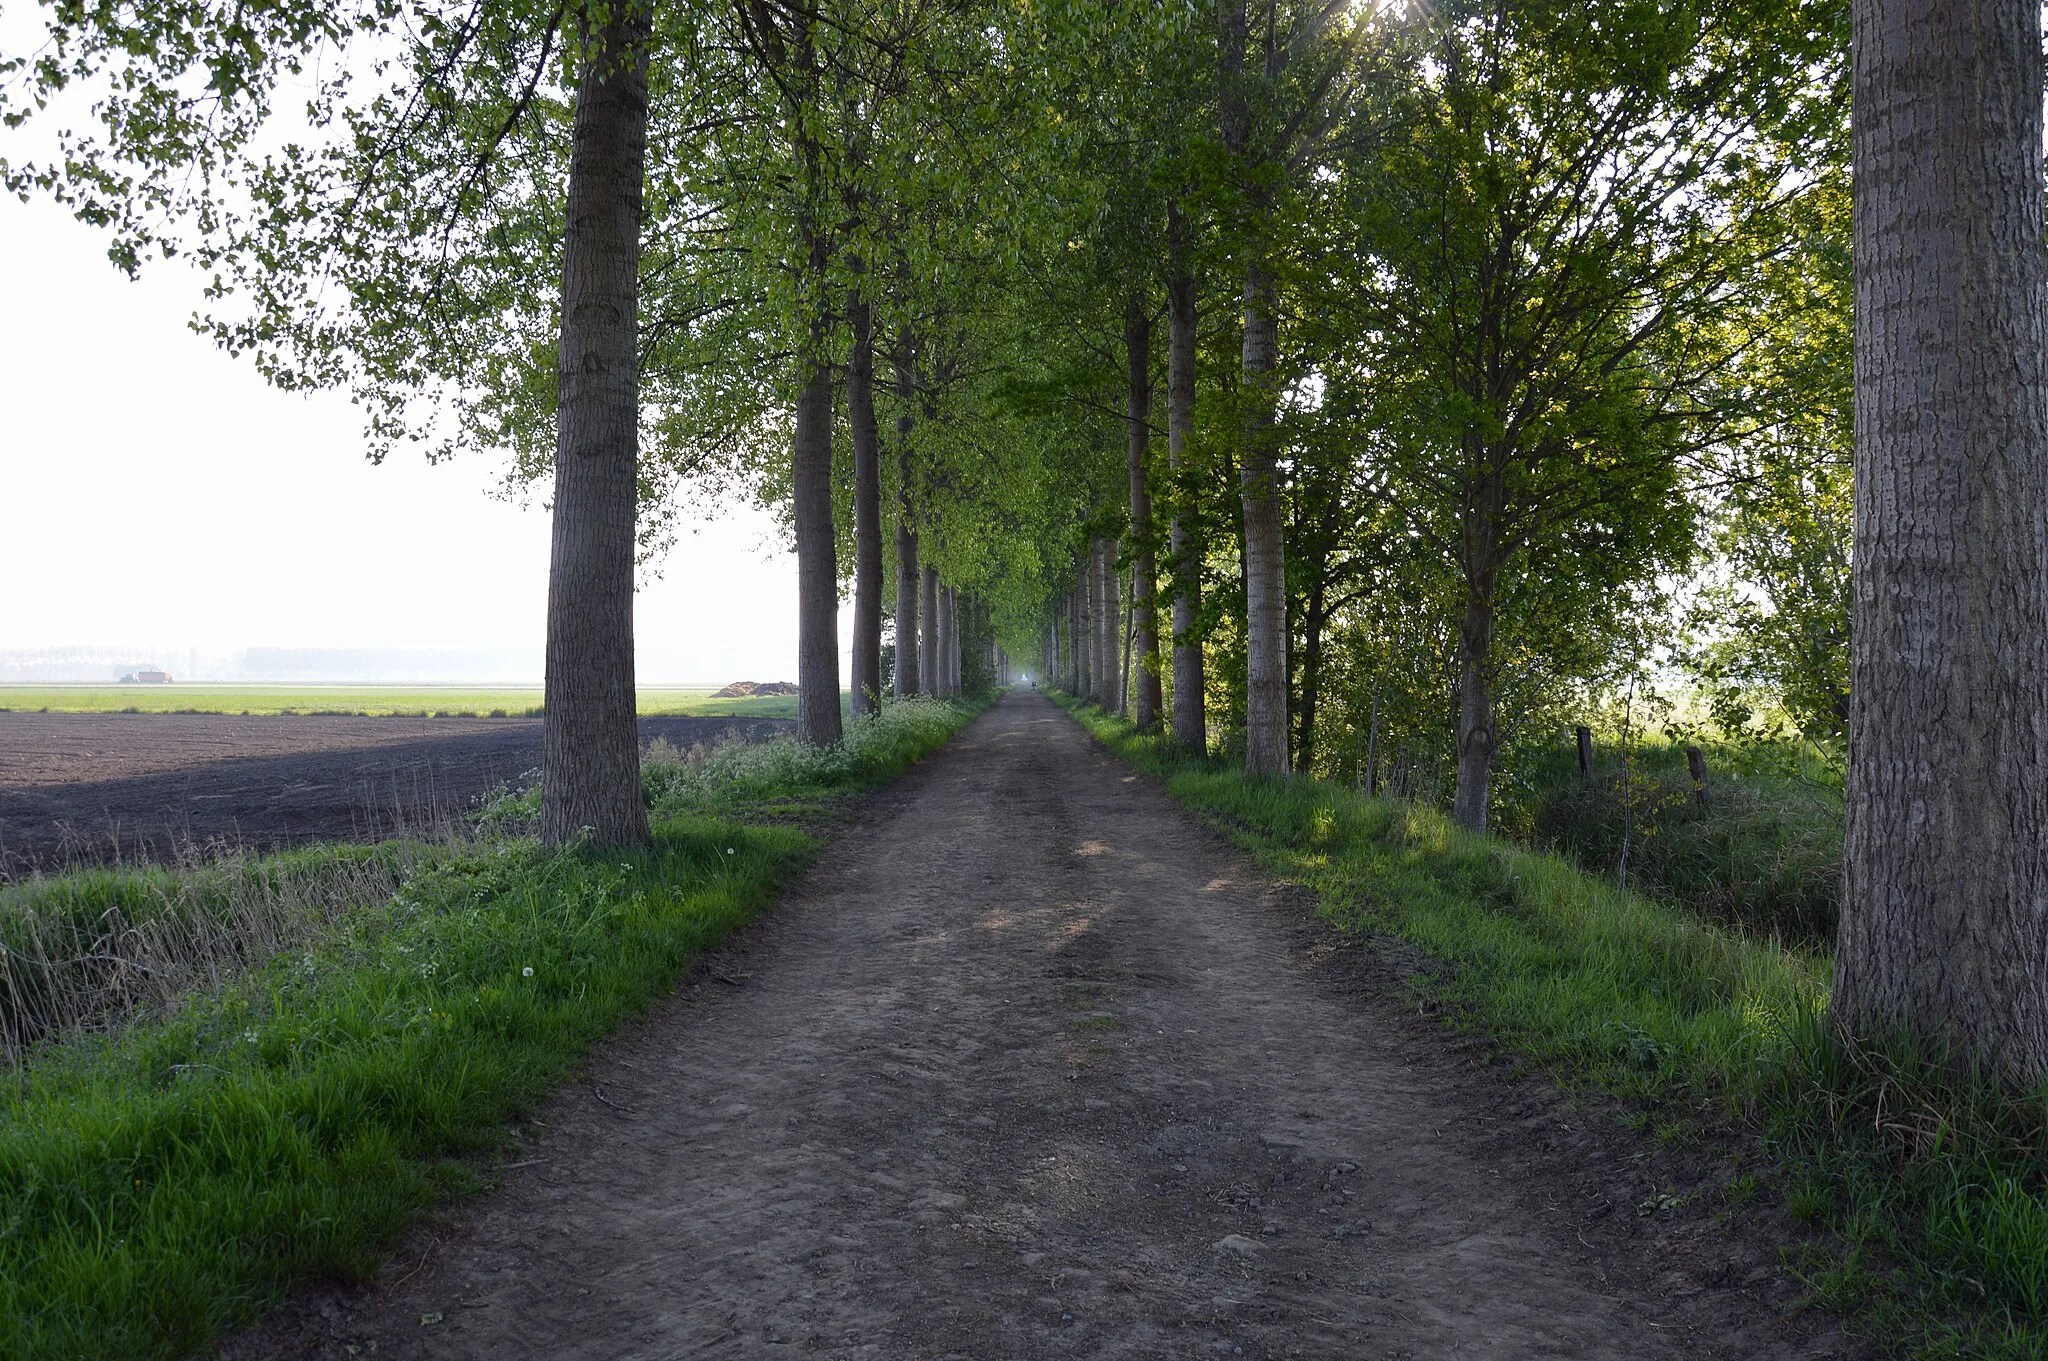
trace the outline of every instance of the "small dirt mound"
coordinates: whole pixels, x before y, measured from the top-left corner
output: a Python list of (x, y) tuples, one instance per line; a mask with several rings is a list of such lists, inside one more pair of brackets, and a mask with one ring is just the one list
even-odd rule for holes
[(793, 682), (770, 682), (736, 681), (715, 692), (711, 698), (738, 698), (762, 696), (796, 695), (799, 687)]

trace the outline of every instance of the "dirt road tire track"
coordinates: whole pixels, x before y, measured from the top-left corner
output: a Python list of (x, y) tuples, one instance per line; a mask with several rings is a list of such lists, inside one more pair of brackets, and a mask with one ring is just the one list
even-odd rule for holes
[(413, 1238), (372, 1290), (314, 1290), (224, 1349), (228, 1357), (574, 1358), (827, 1357), (1819, 1357), (1851, 1354), (1815, 1322), (1781, 1320), (1782, 1287), (1759, 1251), (1697, 1216), (1683, 1226), (1640, 1221), (1622, 1200), (1646, 1172), (1625, 1136), (1594, 1134), (1541, 1083), (1496, 1077), (1375, 991), (1373, 968), (1346, 968), (1332, 938), (1165, 796), (1105, 753), (1040, 695), (1013, 692), (947, 749), (876, 801), (794, 894), (645, 1022), (620, 1035), (541, 1116), (502, 1188)]

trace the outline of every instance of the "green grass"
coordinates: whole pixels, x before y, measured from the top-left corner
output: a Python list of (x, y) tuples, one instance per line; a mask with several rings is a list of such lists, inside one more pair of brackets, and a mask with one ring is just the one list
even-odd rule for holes
[(1096, 736), (1221, 828), (1269, 871), (1313, 890), (1320, 914), (1344, 931), (1405, 941), (1439, 963), (1410, 983), (1457, 1025), (1488, 1032), (1569, 1087), (1611, 1093), (1644, 1131), (1680, 1134), (1701, 1127), (1742, 1130), (1756, 1156), (1732, 1167), (1722, 1197), (1728, 1209), (1766, 1195), (1806, 1229), (1786, 1236), (1787, 1255), (1816, 1298), (1892, 1349), (1914, 1357), (2040, 1358), (2048, 1355), (2048, 1090), (2018, 1096), (1896, 1037), (1852, 1051), (1835, 1040), (1825, 1020), (1831, 964), (1824, 946), (1750, 934), (1677, 904), (1621, 891), (1558, 857), (1458, 829), (1436, 811), (1305, 778), (1260, 781), (1063, 699)]
[(1751, 931), (1822, 945), (1832, 940), (1840, 903), (1843, 815), (1840, 785), (1802, 773), (1796, 748), (1716, 748), (1708, 750), (1709, 790), (1704, 804), (1696, 796), (1681, 745), (1653, 740), (1636, 744), (1626, 777), (1608, 755), (1590, 780), (1578, 775), (1575, 752), (1561, 748), (1540, 759), (1515, 809), (1525, 824), (1508, 828), (1541, 848), (1557, 850), (1587, 870), (1618, 876), (1625, 858), (1629, 883)]
[[(846, 754), (829, 759), (782, 755), (748, 767), (752, 805), (783, 819), (767, 826), (731, 814), (746, 801), (710, 779), (650, 785), (657, 839), (647, 850), (543, 852), (532, 840), (496, 838), (446, 847), (314, 852), (253, 862), (249, 882), (318, 879), (322, 866), (381, 865), (389, 890), (352, 903), (311, 895), (320, 929), (283, 937), (265, 959), (256, 943), (225, 981), (98, 1033), (75, 1032), (34, 1049), (0, 1090), (0, 1355), (46, 1358), (173, 1357), (194, 1353), (307, 1278), (361, 1279), (374, 1272), (394, 1234), (434, 1205), (482, 1186), (511, 1142), (506, 1123), (542, 1102), (604, 1033), (671, 987), (688, 960), (764, 908), (816, 850), (816, 820), (791, 822), (793, 801), (814, 813), (894, 774), (947, 739), (970, 715), (965, 707), (903, 705), (855, 731)], [(218, 873), (200, 869), (43, 880), (0, 896), (0, 930), (21, 939), (25, 917), (90, 921), (94, 910), (145, 922), (249, 901), (212, 880), (179, 887), (176, 877)], [(53, 961), (9, 956), (10, 982), (47, 986)]]
[[(0, 712), (105, 713), (111, 712), (405, 716), (531, 716), (541, 712), (542, 692), (538, 687), (512, 688), (406, 686), (125, 685), (0, 686)], [(790, 695), (713, 700), (711, 688), (643, 688), (638, 694), (641, 715), (732, 716), (755, 718), (794, 718), (796, 701)]]

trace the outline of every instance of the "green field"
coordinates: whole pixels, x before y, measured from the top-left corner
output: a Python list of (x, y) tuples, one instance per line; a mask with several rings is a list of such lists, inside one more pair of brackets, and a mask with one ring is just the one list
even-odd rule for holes
[[(415, 716), (521, 716), (539, 713), (543, 695), (538, 687), (246, 685), (103, 685), (0, 686), (0, 712), (106, 713), (110, 712)], [(713, 700), (711, 688), (651, 687), (639, 691), (639, 711), (644, 715), (684, 715), (794, 718), (795, 698), (788, 696)]]

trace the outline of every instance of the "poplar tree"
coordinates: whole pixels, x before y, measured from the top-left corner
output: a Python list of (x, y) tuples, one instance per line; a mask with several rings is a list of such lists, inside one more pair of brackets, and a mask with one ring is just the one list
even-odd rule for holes
[(1947, 6), (1856, 0), (1854, 78), (1856, 334), (1854, 631), (1844, 899), (1836, 951), (1833, 1019), (1852, 1038), (1901, 1028), (2020, 1084), (2048, 1078), (2048, 372), (2048, 257), (2044, 257), (2042, 34), (2038, 7), (2028, 0), (1979, 0)]

